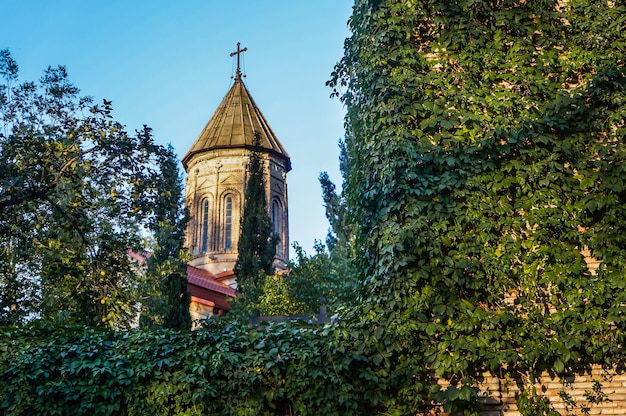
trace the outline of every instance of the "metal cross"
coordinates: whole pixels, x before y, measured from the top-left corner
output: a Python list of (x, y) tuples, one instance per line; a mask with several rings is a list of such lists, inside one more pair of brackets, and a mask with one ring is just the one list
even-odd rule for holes
[(240, 42), (238, 42), (237, 45), (237, 51), (231, 53), (230, 55), (231, 57), (235, 55), (237, 55), (237, 62), (236, 79), (241, 79), (240, 60), (240, 56), (243, 52), (247, 51), (247, 47), (242, 49), (240, 47)]

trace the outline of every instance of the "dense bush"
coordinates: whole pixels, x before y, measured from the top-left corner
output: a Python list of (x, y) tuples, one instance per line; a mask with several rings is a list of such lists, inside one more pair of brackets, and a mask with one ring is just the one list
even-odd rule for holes
[(10, 415), (34, 414), (41, 415), (101, 415), (116, 414), (141, 415), (206, 414), (223, 415), (310, 414), (338, 415), (371, 413), (367, 382), (363, 358), (348, 352), (348, 332), (335, 325), (314, 327), (301, 323), (286, 323), (257, 328), (232, 325), (222, 322), (210, 322), (202, 329), (192, 332), (178, 332), (165, 330), (117, 332), (111, 330), (76, 327), (67, 329), (40, 324), (19, 328), (3, 328), (0, 332), (0, 413)]

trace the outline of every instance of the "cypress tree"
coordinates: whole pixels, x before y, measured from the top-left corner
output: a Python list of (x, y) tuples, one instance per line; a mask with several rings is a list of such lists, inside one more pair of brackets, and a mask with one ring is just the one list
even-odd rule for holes
[(272, 224), (268, 213), (265, 189), (265, 184), (259, 134), (255, 132), (254, 146), (248, 165), (249, 177), (246, 186), (244, 208), (241, 224), (241, 232), (238, 245), (238, 256), (234, 270), (238, 280), (239, 291), (243, 293), (247, 290), (247, 286), (254, 285), (261, 274), (270, 275), (274, 272), (273, 263), (276, 252), (276, 245), (278, 241), (278, 237), (272, 233)]
[(159, 324), (166, 328), (181, 329), (189, 329), (192, 325), (189, 311), (190, 297), (187, 288), (186, 263), (184, 259), (184, 231), (187, 220), (183, 202), (183, 186), (178, 170), (176, 157), (170, 145), (167, 150), (161, 153), (159, 161), (160, 171), (156, 185), (156, 189), (159, 194), (158, 202), (154, 208), (154, 216), (150, 225), (155, 238), (155, 249), (148, 261), (148, 279), (156, 285), (156, 295), (146, 303), (147, 308), (142, 316), (142, 324), (149, 326)]

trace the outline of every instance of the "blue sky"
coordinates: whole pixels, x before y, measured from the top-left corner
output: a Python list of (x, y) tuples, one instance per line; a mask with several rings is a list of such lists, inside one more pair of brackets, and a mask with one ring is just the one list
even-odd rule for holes
[(339, 186), (341, 180), (338, 168), (338, 140), (344, 136), (343, 121), (345, 111), (338, 99), (329, 99), (330, 89), (325, 85), (335, 64), (342, 56), (352, 4), (352, 0), (242, 0), (238, 1), (192, 0), (171, 1), (157, 0), (0, 0), (0, 7), (3, 17), (0, 27), (0, 49), (8, 48), (20, 67), (20, 80), (37, 80), (48, 66), (66, 65), (71, 81), (82, 90), (80, 94), (113, 101), (115, 118), (132, 132), (145, 124), (152, 127), (156, 142), (174, 145), (180, 159), (184, 156), (230, 87), (235, 68), (234, 58), (229, 56), (239, 42), (249, 50), (241, 56), (247, 88), (291, 157), (293, 169), (288, 175), (290, 230), (291, 242), (298, 241), (309, 253), (315, 239), (324, 240), (328, 228), (317, 178), (321, 171), (326, 171)]

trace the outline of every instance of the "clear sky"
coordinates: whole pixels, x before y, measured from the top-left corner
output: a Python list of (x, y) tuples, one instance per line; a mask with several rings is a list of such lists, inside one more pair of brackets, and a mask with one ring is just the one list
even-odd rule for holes
[(236, 61), (228, 55), (235, 50), (237, 41), (249, 50), (242, 55), (242, 66), (248, 90), (291, 157), (293, 169), (287, 176), (289, 197), (290, 240), (299, 242), (309, 253), (315, 239), (324, 240), (328, 227), (317, 177), (321, 171), (327, 171), (338, 186), (341, 182), (338, 166), (338, 140), (344, 136), (343, 121), (345, 110), (337, 98), (329, 99), (331, 89), (325, 86), (335, 63), (342, 57), (352, 0), (251, 0), (229, 1), (204, 0), (1, 0), (0, 49), (8, 48), (20, 67), (20, 80), (37, 81), (48, 66), (66, 65), (71, 81), (81, 90), (81, 94), (112, 101), (116, 117), (131, 133), (146, 124), (152, 128), (155, 140), (162, 144), (172, 143), (180, 159), (184, 156), (231, 86)]

